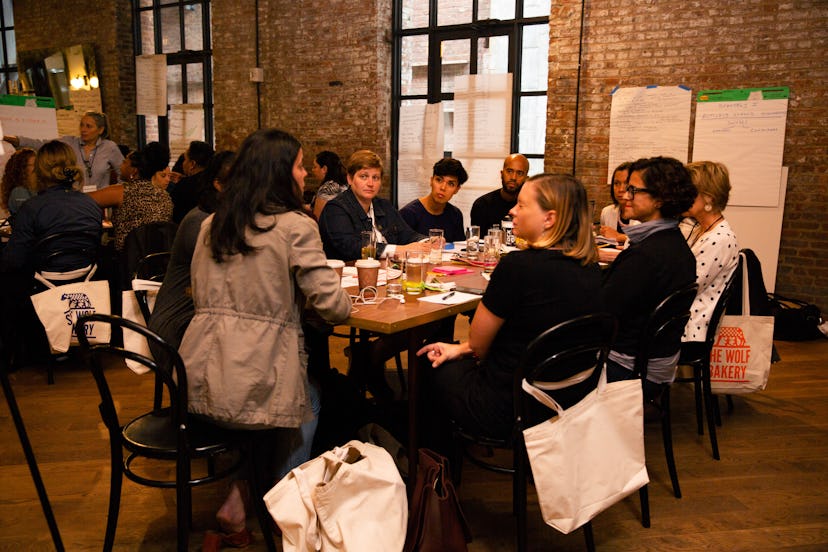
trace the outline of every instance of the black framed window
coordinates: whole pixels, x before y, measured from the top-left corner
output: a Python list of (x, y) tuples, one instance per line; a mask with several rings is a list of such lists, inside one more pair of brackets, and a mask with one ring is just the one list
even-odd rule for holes
[[(137, 55), (146, 54), (165, 54), (167, 62), (167, 85), (168, 117), (138, 116), (139, 145), (156, 140), (166, 143), (170, 141), (170, 114), (174, 106), (201, 106), (201, 110), (187, 109), (188, 115), (203, 113), (204, 136), (197, 138), (213, 144), (212, 58), (210, 32), (210, 0), (133, 0), (135, 50)], [(141, 83), (137, 81), (136, 86), (140, 87)]]
[(13, 6), (12, 0), (2, 0), (2, 8), (0, 11), (0, 93), (5, 94), (14, 94), (18, 93), (19, 81), (17, 62), (17, 49), (14, 29)]
[(400, 114), (408, 107), (442, 102), (444, 155), (452, 155), (454, 119), (454, 78), (461, 75), (512, 74), (510, 151), (523, 153), (530, 159), (530, 173), (542, 172), (545, 144), (550, 0), (394, 0), (394, 20), (392, 166), (396, 197), (397, 161), (401, 149)]

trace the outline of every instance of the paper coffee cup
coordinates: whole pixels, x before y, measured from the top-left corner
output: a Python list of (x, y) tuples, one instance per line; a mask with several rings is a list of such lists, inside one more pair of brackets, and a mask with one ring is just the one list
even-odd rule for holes
[(359, 289), (361, 290), (367, 287), (375, 287), (377, 286), (380, 263), (377, 259), (360, 259), (355, 262), (355, 266), (357, 270), (357, 274), (359, 285)]
[(335, 270), (338, 274), (341, 279), (343, 273), (343, 269), (345, 265), (344, 261), (340, 260), (332, 259), (327, 259), (327, 265)]

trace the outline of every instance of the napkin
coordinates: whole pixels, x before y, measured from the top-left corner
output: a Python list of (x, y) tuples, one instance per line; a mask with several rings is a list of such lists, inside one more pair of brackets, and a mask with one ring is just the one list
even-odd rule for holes
[(419, 301), (427, 302), (431, 303), (449, 305), (464, 303), (472, 300), (479, 299), (479, 295), (455, 291), (452, 296), (448, 293), (432, 295), (418, 298)]

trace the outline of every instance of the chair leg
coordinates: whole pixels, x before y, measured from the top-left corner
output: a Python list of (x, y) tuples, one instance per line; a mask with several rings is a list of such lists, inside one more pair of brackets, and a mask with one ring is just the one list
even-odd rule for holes
[(176, 500), (177, 522), (177, 547), (179, 551), (185, 551), (189, 549), (189, 539), (191, 526), (192, 510), (191, 506), (192, 502), (192, 489), (189, 483), (191, 477), (190, 460), (188, 454), (179, 452), (179, 456), (177, 460), (176, 474)]
[(591, 521), (590, 521), (583, 525), (583, 529), (587, 552), (595, 552), (595, 547), (593, 530)]
[(403, 366), (401, 358), (401, 355), (398, 351), (395, 355), (396, 368), (401, 390), (404, 394), (407, 390), (407, 379), (405, 374), (403, 370)]
[(666, 386), (661, 397), (661, 419), (663, 443), (666, 459), (674, 493), (676, 498), (681, 498), (681, 494), (675, 462), (672, 438), (670, 403), (670, 387)]
[(714, 459), (719, 460), (720, 456), (718, 446), (716, 430), (714, 397), (709, 388), (705, 392), (705, 407), (708, 425), (708, 430), (712, 451), (712, 455)]
[(729, 415), (733, 413), (734, 409), (734, 405), (733, 401), (732, 396), (728, 394), (728, 395), (725, 396), (728, 409), (728, 411), (727, 409)]
[(645, 485), (639, 489), (640, 506), (641, 504), (642, 526), (645, 528), (650, 528), (651, 524), (650, 515), (649, 501), (648, 496), (648, 485)]
[(513, 493), (513, 508), (516, 518), (516, 533), (517, 551), (524, 552), (528, 549), (527, 526), (527, 455), (523, 442), (522, 436), (515, 439), (513, 452), (514, 456)]
[(108, 552), (113, 549), (118, 519), (123, 477), (123, 451), (120, 440), (120, 436), (110, 433), (110, 447), (111, 465), (110, 490), (106, 529), (103, 550)]
[(694, 393), (696, 413), (697, 429), (698, 436), (704, 434), (703, 388), (702, 375), (702, 368), (696, 364), (693, 365), (694, 379)]

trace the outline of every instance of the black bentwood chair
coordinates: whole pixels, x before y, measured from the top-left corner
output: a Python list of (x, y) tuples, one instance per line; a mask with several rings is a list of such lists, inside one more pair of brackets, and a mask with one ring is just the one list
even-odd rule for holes
[[(710, 318), (704, 345), (701, 349), (697, 358), (680, 358), (680, 364), (692, 367), (693, 373), (692, 378), (677, 378), (676, 381), (683, 383), (692, 382), (694, 386), (697, 427), (698, 435), (704, 435), (704, 418), (707, 418), (708, 431), (713, 458), (719, 461), (720, 457), (717, 438), (716, 425), (721, 426), (721, 421), (717, 397), (712, 394), (711, 384), (710, 363), (711, 353), (716, 341), (720, 322), (727, 309), (734, 287), (734, 282), (741, 278), (742, 261), (740, 256), (739, 264), (725, 285)], [(732, 407), (730, 396), (728, 396), (728, 404)]]
[[(647, 380), (647, 370), (651, 352), (656, 344), (674, 341), (678, 350), (681, 336), (690, 317), (690, 307), (696, 295), (698, 285), (693, 283), (673, 292), (658, 304), (650, 316), (640, 339), (636, 356), (634, 371), (644, 384)], [(658, 389), (654, 396), (645, 389), (644, 395), (645, 401), (655, 407), (659, 414), (661, 425), (664, 450), (675, 497), (681, 499), (681, 494), (673, 450), (670, 405), (670, 383), (658, 384)], [(649, 527), (649, 509), (646, 485), (640, 494), (642, 502), (642, 512), (645, 526)]]
[[(91, 314), (79, 318), (76, 324), (76, 331), (90, 369), (97, 385), (101, 401), (99, 408), (102, 419), (109, 432), (111, 463), (110, 497), (104, 550), (109, 551), (113, 547), (117, 525), (123, 476), (141, 485), (160, 488), (176, 488), (177, 550), (187, 550), (191, 525), (191, 487), (215, 481), (235, 473), (246, 458), (240, 452), (235, 433), (188, 414), (187, 376), (183, 362), (176, 349), (167, 343), (160, 336), (140, 325), (113, 315)], [(169, 406), (153, 409), (125, 423), (120, 420), (104, 369), (107, 359), (132, 359), (153, 370), (168, 392)], [(108, 344), (90, 344), (84, 331), (85, 325), (90, 324), (107, 324), (139, 333), (165, 351), (169, 364), (161, 364), (143, 355)], [(175, 462), (175, 477), (171, 479), (159, 479), (139, 472), (142, 458)], [(268, 517), (262, 500), (254, 500), (254, 506), (269, 550), (276, 550), (272, 540)], [(196, 459), (207, 459), (206, 473), (193, 474), (192, 463)], [(214, 460), (220, 455), (228, 455), (228, 466), (216, 472)], [(255, 477), (251, 477), (251, 495), (260, 497), (264, 495), (256, 486)], [(124, 448), (128, 454), (124, 460)]]
[[(523, 429), (550, 417), (550, 411), (539, 405), (536, 400), (522, 390), (521, 383), (524, 378), (530, 383), (542, 388), (544, 383), (559, 382), (579, 373), (593, 369), (593, 374), (583, 382), (549, 393), (564, 409), (574, 405), (595, 388), (616, 332), (616, 320), (611, 314), (602, 313), (581, 316), (561, 323), (543, 332), (528, 345), (515, 372), (514, 389), (515, 422), (511, 436), (507, 440), (472, 434), (455, 425), (454, 437), (459, 449), (455, 454), (453, 476), (459, 485), (462, 458), (466, 449), (465, 445), (470, 443), (487, 448), (512, 449), (513, 462), (511, 468), (490, 463), (474, 455), (465, 454), (472, 463), (493, 471), (513, 474), (513, 508), (516, 519), (516, 536), (517, 550), (522, 552), (528, 549), (527, 532), (527, 497), (528, 459), (523, 439)], [(583, 526), (587, 550), (594, 551), (594, 540), (591, 521)]]

